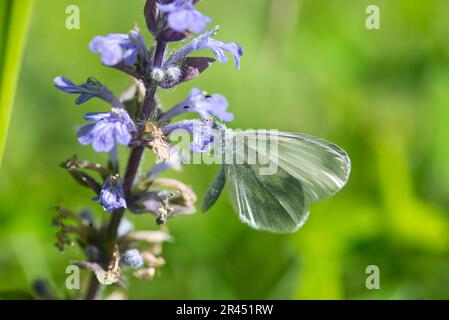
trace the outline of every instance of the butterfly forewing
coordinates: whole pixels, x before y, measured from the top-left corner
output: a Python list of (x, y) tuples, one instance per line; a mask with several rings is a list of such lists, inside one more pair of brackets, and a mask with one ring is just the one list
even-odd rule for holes
[[(351, 167), (349, 158), (345, 151), (336, 145), (319, 138), (299, 133), (292, 133), (262, 130), (243, 133), (236, 133), (234, 137), (238, 140), (242, 140), (241, 136), (245, 134), (257, 136), (258, 142), (257, 147), (252, 143), (246, 143), (248, 149), (255, 149), (258, 155), (259, 159), (267, 158), (269, 162), (275, 163), (288, 172), (302, 183), (305, 196), (306, 202), (311, 203), (330, 197), (342, 189), (348, 180)], [(260, 140), (269, 140), (276, 143), (275, 153), (266, 149), (260, 148)], [(257, 138), (252, 137), (250, 140), (246, 139), (243, 141), (252, 141)], [(241, 155), (238, 157), (245, 157)]]
[[(307, 217), (310, 203), (324, 199), (338, 192), (347, 182), (350, 171), (350, 160), (346, 153), (338, 146), (318, 138), (302, 134), (260, 130), (256, 131), (235, 132), (233, 136), (233, 149), (235, 153), (236, 164), (225, 164), (225, 171), (231, 196), (235, 208), (242, 220), (254, 228), (278, 232), (289, 232), (294, 231), (302, 225)], [(275, 166), (277, 169), (268, 174), (262, 169), (267, 166)], [(243, 142), (245, 148), (235, 147)]]

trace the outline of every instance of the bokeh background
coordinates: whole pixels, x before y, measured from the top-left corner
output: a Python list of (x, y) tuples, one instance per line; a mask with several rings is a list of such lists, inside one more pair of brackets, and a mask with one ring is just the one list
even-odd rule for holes
[[(211, 212), (170, 220), (169, 228), (176, 241), (165, 246), (163, 255), (168, 263), (152, 283), (131, 280), (127, 296), (138, 299), (241, 299), (265, 298), (288, 299), (449, 299), (449, 29), (449, 3), (445, 0), (301, 0), (202, 0), (197, 7), (222, 26), (218, 39), (239, 42), (245, 50), (241, 70), (237, 71), (232, 66), (216, 64), (201, 77), (177, 88), (159, 93), (163, 104), (168, 107), (184, 98), (193, 86), (226, 95), (237, 120), (231, 125), (236, 128), (274, 128), (308, 133), (328, 139), (342, 146), (352, 156), (353, 172), (347, 187), (335, 197), (313, 206), (309, 220), (301, 230), (292, 235), (276, 235), (254, 231), (239, 222), (225, 194)], [(73, 209), (92, 207), (99, 218), (105, 216), (100, 207), (89, 200), (91, 193), (76, 184), (57, 164), (75, 153), (81, 158), (104, 161), (105, 157), (77, 144), (75, 130), (85, 112), (106, 110), (108, 106), (96, 100), (75, 108), (74, 97), (60, 93), (53, 86), (54, 76), (64, 75), (79, 83), (93, 75), (119, 94), (129, 83), (128, 77), (100, 65), (98, 56), (89, 52), (87, 45), (96, 34), (125, 33), (137, 22), (149, 43), (152, 37), (146, 32), (142, 11), (144, 0), (122, 1), (98, 0), (36, 0), (34, 7), (3, 165), (0, 171), (0, 291), (30, 290), (33, 279), (46, 278), (59, 293), (64, 293), (65, 269), (71, 260), (82, 258), (76, 247), (61, 254), (54, 246), (56, 230), (51, 227), (52, 205), (59, 202)], [(199, 196), (203, 196), (218, 167), (188, 166), (180, 173), (169, 174), (191, 185)], [(65, 29), (66, 6), (77, 3), (81, 11), (81, 30)], [(381, 30), (365, 29), (365, 8), (371, 4), (380, 6)], [(381, 290), (365, 289), (367, 265), (379, 265)], [(156, 229), (154, 218), (149, 216), (129, 217), (139, 229)]]

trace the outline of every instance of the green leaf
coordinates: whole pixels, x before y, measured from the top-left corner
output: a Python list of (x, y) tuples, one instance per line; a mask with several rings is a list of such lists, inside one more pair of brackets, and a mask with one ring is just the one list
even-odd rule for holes
[[(7, 27), (9, 23), (8, 17), (7, 14), (10, 10), (10, 6), (12, 1), (8, 0), (7, 0), (0, 2), (0, 21), (3, 21), (0, 25), (1, 26), (0, 33), (0, 60), (2, 63), (3, 59), (5, 45), (5, 41), (8, 28)], [(1, 71), (3, 68), (3, 64), (0, 64), (0, 68), (2, 68)]]
[(0, 38), (0, 132), (0, 167), (3, 156), (13, 102), (20, 70), (23, 51), (33, 0), (2, 0), (0, 4)]
[(202, 201), (201, 208), (202, 212), (205, 212), (209, 210), (216, 202), (221, 194), (226, 182), (224, 167), (222, 166), (218, 174), (212, 183), (204, 197)]

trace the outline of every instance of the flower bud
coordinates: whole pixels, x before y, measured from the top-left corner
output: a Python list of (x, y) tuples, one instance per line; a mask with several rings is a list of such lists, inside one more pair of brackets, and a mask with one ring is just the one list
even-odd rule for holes
[(151, 77), (154, 81), (159, 82), (163, 81), (165, 75), (163, 70), (158, 68), (154, 68), (151, 73)]
[(121, 262), (126, 265), (136, 269), (141, 268), (144, 263), (143, 259), (140, 253), (137, 249), (132, 249), (127, 251), (121, 255)]
[(178, 81), (178, 80), (181, 76), (181, 69), (178, 67), (172, 66), (174, 67), (170, 67), (167, 69), (165, 74), (168, 80), (171, 81)]

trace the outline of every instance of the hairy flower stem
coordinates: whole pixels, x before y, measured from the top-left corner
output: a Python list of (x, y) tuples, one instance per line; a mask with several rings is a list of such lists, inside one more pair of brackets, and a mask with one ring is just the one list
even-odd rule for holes
[[(117, 241), (117, 231), (125, 211), (123, 208), (114, 212), (105, 230), (104, 249), (107, 250), (107, 255), (108, 259), (104, 262), (103, 267), (107, 268), (112, 257)], [(132, 149), (129, 159), (123, 185), (125, 198), (129, 196), (132, 190), (132, 186), (139, 168), (145, 148), (143, 145)], [(147, 89), (145, 100), (141, 112), (140, 119), (144, 122), (151, 118), (155, 111), (155, 105), (154, 100), (157, 89), (157, 84), (152, 81), (148, 83), (144, 83)], [(162, 65), (167, 45), (165, 42), (157, 42), (153, 63), (153, 67), (160, 68)], [(91, 300), (96, 299), (100, 285), (95, 275), (92, 274), (86, 296), (86, 300)]]

